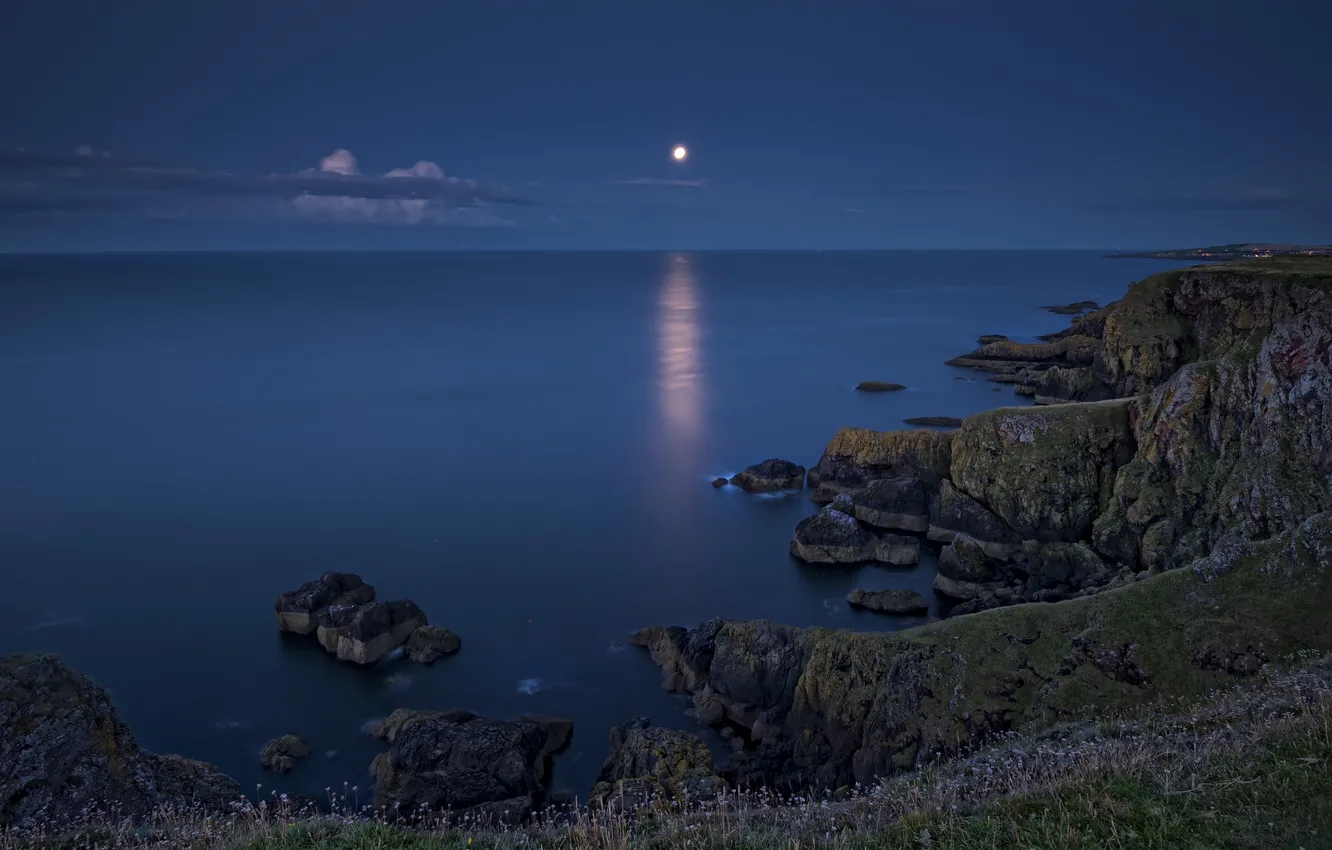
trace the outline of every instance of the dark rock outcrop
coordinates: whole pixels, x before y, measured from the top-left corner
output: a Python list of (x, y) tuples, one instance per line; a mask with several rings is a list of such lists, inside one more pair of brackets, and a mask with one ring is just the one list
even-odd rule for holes
[(318, 623), (317, 636), (321, 645), (339, 659), (364, 665), (374, 663), (405, 644), (416, 629), (428, 624), (425, 614), (411, 600), (393, 600), (384, 602), (378, 601), (359, 606), (333, 606), (321, 612)]
[(610, 736), (611, 752), (591, 793), (591, 801), (594, 806), (635, 808), (649, 802), (697, 802), (714, 799), (725, 788), (725, 783), (716, 773), (712, 755), (705, 743), (696, 736), (682, 731), (652, 726), (646, 718), (639, 718), (612, 729)]
[(436, 712), (400, 709), (370, 729), (372, 734), (390, 741), (390, 749), (376, 757), (371, 767), (375, 778), (374, 805), (392, 814), (448, 811), (503, 822), (515, 822), (527, 818), (544, 797), (551, 753), (568, 743), (571, 726), (567, 721), (494, 721), (466, 711)]
[(787, 461), (773, 458), (750, 466), (730, 479), (729, 483), (750, 492), (760, 493), (786, 490), (803, 489), (806, 471), (803, 466)]
[(860, 383), (856, 387), (856, 391), (867, 392), (891, 392), (905, 390), (905, 385), (898, 384), (879, 381), (865, 381)]
[(846, 494), (850, 500), (852, 513), (860, 521), (875, 528), (923, 533), (928, 530), (930, 522), (929, 491), (924, 482), (913, 475), (896, 478), (871, 480), (863, 487)]
[(301, 634), (311, 634), (316, 631), (318, 614), (329, 607), (341, 605), (358, 606), (374, 600), (374, 587), (366, 583), (357, 574), (328, 572), (316, 579), (301, 585), (298, 589), (280, 595), (275, 605), (279, 630)]
[(245, 803), (241, 786), (209, 764), (175, 756), (151, 754), (140, 749), (130, 729), (118, 717), (106, 691), (52, 655), (16, 656), (0, 658), (0, 827), (23, 828), (75, 822), (94, 814), (145, 821), (161, 807), (223, 814)]
[(452, 631), (438, 626), (424, 625), (414, 630), (407, 639), (404, 649), (408, 658), (416, 663), (429, 664), (441, 657), (459, 652), (461, 644), (460, 638)]
[(280, 773), (290, 772), (295, 766), (297, 760), (308, 757), (311, 753), (311, 749), (305, 741), (294, 735), (285, 735), (265, 743), (260, 755), (261, 766), (269, 770)]
[(817, 513), (798, 523), (790, 548), (792, 556), (808, 563), (829, 564), (850, 564), (874, 561), (898, 565), (915, 564), (919, 559), (919, 540), (892, 534), (875, 534), (863, 526), (853, 515), (855, 509), (850, 497), (840, 493), (835, 500)]
[(902, 589), (893, 589), (878, 591), (866, 591), (859, 588), (848, 593), (847, 600), (850, 605), (888, 614), (904, 614), (923, 613), (928, 611), (928, 604), (917, 591)]
[(1006, 335), (998, 334), (987, 334), (979, 337), (977, 341), (978, 346), (984, 346), (999, 342), (1008, 341), (1009, 339)]
[(712, 482), (712, 486), (717, 489), (724, 487), (729, 483), (728, 479), (724, 477), (716, 477)]

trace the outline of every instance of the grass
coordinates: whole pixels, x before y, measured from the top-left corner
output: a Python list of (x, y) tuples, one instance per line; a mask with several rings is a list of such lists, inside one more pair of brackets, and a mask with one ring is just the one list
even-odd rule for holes
[(823, 848), (917, 850), (1211, 848), (1246, 850), (1332, 848), (1332, 660), (1324, 655), (1286, 672), (1265, 675), (1249, 686), (1221, 692), (1172, 714), (1150, 714), (1058, 728), (1036, 737), (1011, 736), (984, 750), (873, 786), (817, 796), (778, 797), (762, 791), (686, 808), (663, 802), (636, 812), (546, 813), (532, 825), (504, 828), (437, 818), (406, 827), (341, 807), (338, 814), (305, 817), (283, 812), (280, 804), (250, 807), (228, 818), (166, 813), (146, 829), (105, 821), (88, 823), (63, 836), (0, 833), (0, 850), (77, 850), (81, 848), (196, 848), (202, 850), (559, 850)]

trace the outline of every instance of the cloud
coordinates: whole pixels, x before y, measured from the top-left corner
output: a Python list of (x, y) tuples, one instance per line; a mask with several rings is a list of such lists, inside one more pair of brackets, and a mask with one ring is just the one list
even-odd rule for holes
[(675, 188), (686, 188), (690, 189), (707, 187), (707, 181), (703, 179), (682, 179), (639, 177), (615, 181), (616, 185), (627, 186)]
[[(394, 168), (381, 175), (363, 174), (353, 153), (340, 148), (320, 160), (319, 166), (289, 174), (247, 175), (118, 158), (83, 146), (70, 155), (18, 150), (0, 150), (0, 177), (44, 180), (56, 190), (53, 195), (68, 194), (72, 188), (96, 192), (165, 193), (276, 199), (290, 213), (341, 221), (372, 221), (400, 224), (499, 224), (508, 223), (487, 208), (493, 205), (527, 205), (531, 202), (502, 188), (446, 174), (437, 163), (422, 160), (407, 168)], [(270, 209), (269, 205), (261, 204), (255, 208)]]

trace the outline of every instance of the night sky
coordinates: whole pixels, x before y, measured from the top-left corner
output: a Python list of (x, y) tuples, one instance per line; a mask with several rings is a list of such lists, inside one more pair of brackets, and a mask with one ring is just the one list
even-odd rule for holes
[[(1243, 241), (1330, 242), (1332, 227), (1332, 2), (1070, 2), (691, 0), (479, 0), (475, 2), (328, 0), (123, 0), (8, 0), (0, 17), (0, 250), (427, 248), (1145, 248)], [(669, 157), (678, 142), (692, 151), (683, 165)]]

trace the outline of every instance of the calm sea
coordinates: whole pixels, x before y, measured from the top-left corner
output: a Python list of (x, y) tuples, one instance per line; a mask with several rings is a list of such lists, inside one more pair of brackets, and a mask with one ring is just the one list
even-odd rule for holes
[[(894, 429), (908, 415), (962, 415), (1024, 400), (941, 364), (990, 331), (1025, 339), (1066, 325), (1038, 305), (1119, 297), (1127, 283), (1168, 265), (1078, 252), (820, 253), (224, 254), (0, 256), (0, 651), (54, 651), (107, 687), (145, 747), (209, 760), (247, 784), (308, 793), (355, 784), (368, 799), (368, 764), (381, 747), (361, 726), (397, 707), (466, 708), (501, 718), (536, 712), (572, 717), (576, 741), (557, 762), (554, 785), (584, 796), (606, 754), (609, 727), (637, 715), (690, 729), (683, 702), (660, 691), (658, 670), (624, 639), (638, 627), (728, 617), (861, 629), (895, 629), (924, 621), (849, 611), (843, 597), (851, 588), (915, 587), (931, 599), (932, 556), (914, 568), (815, 568), (796, 564), (786, 552), (794, 524), (814, 508), (803, 495), (763, 499), (708, 483), (773, 455), (811, 466), (839, 425)], [(335, 662), (309, 640), (278, 635), (272, 609), (275, 596), (326, 570), (357, 571), (387, 598), (406, 596), (463, 638), (462, 652), (429, 668), (402, 662), (364, 670)], [(260, 772), (256, 755), (266, 739), (289, 731), (306, 737), (317, 753), (282, 780)], [(908, 392), (864, 396), (852, 388), (868, 378), (907, 384)]]

